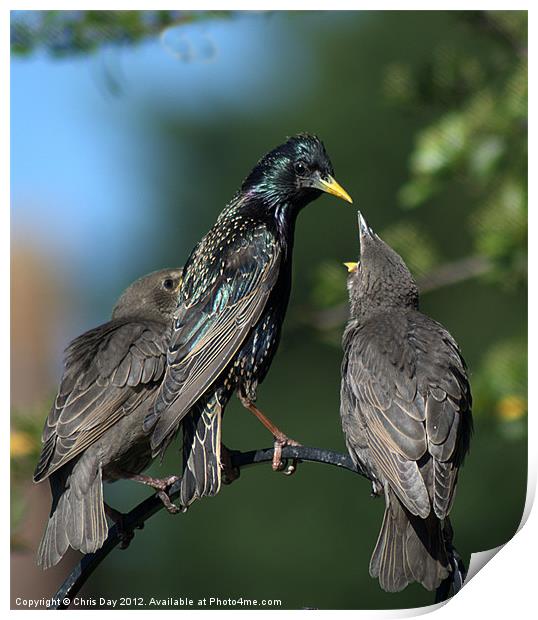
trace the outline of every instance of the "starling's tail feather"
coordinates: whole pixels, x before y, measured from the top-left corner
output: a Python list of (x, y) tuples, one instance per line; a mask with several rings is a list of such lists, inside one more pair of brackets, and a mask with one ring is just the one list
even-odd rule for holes
[(451, 573), (440, 585), (436, 591), (435, 603), (448, 600), (452, 596), (458, 593), (464, 585), (467, 575), (467, 569), (462, 559), (452, 543), (453, 537), (453, 532), (450, 521), (447, 517), (444, 521), (443, 535), (451, 567)]
[[(57, 564), (66, 552), (69, 546), (69, 538), (68, 540), (65, 524), (70, 518), (70, 513), (71, 509), (69, 499), (70, 491), (68, 488), (59, 498), (49, 517), (46, 528), (37, 552), (37, 564), (45, 570)], [(51, 479), (51, 487), (54, 486)]]
[(370, 576), (379, 578), (380, 585), (385, 591), (394, 592), (402, 590), (410, 583), (416, 581), (420, 583), (428, 590), (435, 590), (449, 574), (450, 568), (442, 532), (442, 522), (432, 513), (425, 520), (410, 514), (391, 491), (388, 491), (388, 501), (380, 533), (370, 563)]
[(102, 546), (108, 534), (108, 526), (104, 509), (101, 468), (97, 465), (94, 458), (87, 458), (85, 454), (76, 464), (67, 476), (60, 471), (52, 475), (50, 480), (53, 499), (53, 503), (47, 526), (38, 550), (38, 563), (44, 570), (58, 563), (66, 552), (69, 546), (84, 553), (93, 553)]
[(204, 496), (213, 496), (219, 492), (221, 484), (221, 430), (222, 408), (215, 394), (209, 400), (205, 400), (194, 408), (183, 420), (183, 460), (184, 468), (181, 486), (180, 502), (183, 507), (187, 507), (194, 501)]

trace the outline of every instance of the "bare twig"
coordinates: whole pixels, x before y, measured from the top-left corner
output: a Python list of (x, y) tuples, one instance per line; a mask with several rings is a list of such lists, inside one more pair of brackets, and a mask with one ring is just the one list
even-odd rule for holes
[[(471, 256), (456, 261), (444, 264), (421, 278), (417, 282), (420, 292), (424, 294), (480, 276), (490, 271), (492, 267), (491, 261), (482, 256)], [(347, 321), (349, 314), (349, 306), (346, 302), (318, 312), (309, 317), (308, 322), (320, 329), (327, 330), (339, 327)]]
[(456, 261), (444, 264), (423, 277), (417, 282), (421, 293), (427, 293), (440, 288), (462, 282), (484, 274), (491, 270), (492, 266), (491, 261), (485, 257), (481, 256), (471, 256)]

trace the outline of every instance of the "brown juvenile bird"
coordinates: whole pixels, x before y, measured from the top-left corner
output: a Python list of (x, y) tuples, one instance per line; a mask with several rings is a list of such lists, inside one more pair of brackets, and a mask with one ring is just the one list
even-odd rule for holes
[(451, 530), (448, 517), (454, 497), (459, 469), (468, 450), (472, 428), (471, 395), (465, 364), (456, 342), (444, 327), (418, 311), (418, 290), (412, 276), (400, 256), (376, 235), (359, 214), (360, 238), (360, 263), (347, 263), (349, 275), (350, 318), (344, 334), (341, 395), (341, 418), (347, 446), (353, 460), (363, 465), (371, 475), (374, 495), (385, 495), (386, 508), (381, 531), (370, 562), (370, 575), (378, 578), (382, 589), (393, 592), (401, 590), (415, 580), (432, 591), (457, 568), (451, 553)]
[(57, 396), (46, 421), (42, 437), (43, 447), (34, 475), (35, 483), (49, 478), (53, 498), (50, 516), (38, 552), (38, 564), (45, 569), (58, 563), (70, 546), (85, 553), (94, 552), (102, 546), (109, 533), (105, 513), (117, 521), (122, 516), (104, 503), (102, 482), (128, 478), (147, 484), (157, 490), (165, 506), (173, 513), (176, 509), (164, 491), (177, 477), (160, 480), (139, 474), (151, 463), (150, 437), (143, 431), (143, 420), (152, 404), (164, 374), (167, 350), (181, 277), (181, 269), (166, 269), (142, 277), (126, 289), (113, 309), (112, 320), (79, 336), (67, 347), (64, 371)]

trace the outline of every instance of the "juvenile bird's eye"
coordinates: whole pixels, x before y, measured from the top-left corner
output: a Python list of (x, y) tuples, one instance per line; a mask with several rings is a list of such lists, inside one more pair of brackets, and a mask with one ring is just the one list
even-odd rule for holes
[(163, 281), (162, 285), (164, 289), (169, 290), (173, 290), (175, 285), (174, 280), (171, 278), (167, 278)]
[(307, 168), (306, 164), (302, 161), (299, 161), (295, 163), (294, 168), (296, 173), (300, 176), (304, 176), (307, 172)]

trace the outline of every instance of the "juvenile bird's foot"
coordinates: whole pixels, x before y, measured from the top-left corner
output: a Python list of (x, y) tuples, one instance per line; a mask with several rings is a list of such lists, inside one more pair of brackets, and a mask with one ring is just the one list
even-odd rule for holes
[(157, 491), (157, 495), (162, 502), (165, 508), (169, 514), (176, 514), (183, 511), (182, 509), (173, 503), (166, 491)]
[(301, 446), (301, 444), (294, 440), (289, 438), (279, 431), (279, 434), (275, 434), (274, 451), (272, 463), (272, 467), (273, 471), (281, 471), (286, 475), (292, 475), (297, 470), (298, 460), (297, 458), (293, 458), (291, 464), (288, 464), (287, 459), (283, 462), (282, 459), (282, 448), (286, 446)]
[(151, 487), (157, 491), (157, 495), (162, 502), (167, 511), (171, 514), (176, 514), (182, 510), (173, 503), (168, 494), (168, 489), (181, 478), (175, 474), (161, 479), (141, 474), (131, 474), (124, 477), (127, 477), (132, 480), (136, 481)]
[(227, 485), (230, 484), (240, 477), (240, 468), (233, 466), (232, 462), (231, 451), (222, 444), (221, 445), (221, 453), (222, 483)]
[[(125, 515), (105, 503), (104, 505), (106, 514), (115, 524), (118, 529), (118, 533), (120, 540), (120, 549), (126, 549), (134, 537), (134, 530), (126, 528), (125, 523)], [(144, 525), (142, 524), (136, 528), (139, 529), (143, 529)]]

